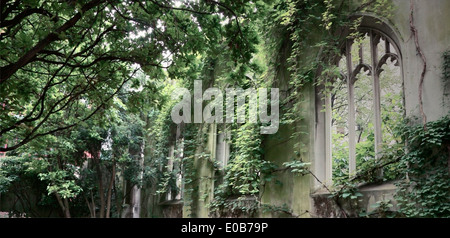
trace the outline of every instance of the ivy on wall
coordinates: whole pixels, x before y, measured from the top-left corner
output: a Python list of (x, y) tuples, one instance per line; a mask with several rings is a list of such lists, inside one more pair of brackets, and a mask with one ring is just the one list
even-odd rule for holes
[[(346, 36), (337, 34), (345, 29), (356, 30), (362, 19), (350, 19), (350, 15), (359, 12), (369, 11), (383, 17), (389, 18), (393, 8), (389, 1), (365, 1), (355, 6), (346, 1), (310, 1), (293, 0), (276, 2), (267, 9), (265, 21), (260, 22), (261, 32), (266, 32), (260, 45), (268, 59), (270, 67), (261, 72), (255, 64), (250, 68), (240, 65), (230, 74), (223, 76), (227, 82), (239, 87), (271, 86), (271, 83), (261, 83), (266, 80), (271, 81), (278, 76), (282, 64), (288, 68), (289, 84), (283, 104), (282, 123), (294, 125), (292, 137), (300, 136), (302, 132), (297, 126), (302, 124), (301, 105), (304, 101), (300, 90), (309, 85), (323, 85), (326, 92), (332, 85), (330, 79), (338, 75), (340, 70), (336, 67), (336, 60), (341, 54), (340, 43)], [(358, 173), (349, 179), (347, 174), (337, 179), (333, 187), (328, 188), (339, 207), (341, 199), (356, 202), (363, 197), (357, 187), (362, 183), (373, 183), (398, 180), (399, 191), (395, 196), (399, 210), (393, 214), (391, 201), (376, 201), (376, 213), (366, 213), (362, 210), (355, 213), (362, 216), (449, 217), (450, 201), (448, 166), (450, 136), (449, 117), (427, 124), (428, 131), (419, 126), (408, 126), (403, 122), (395, 131), (403, 139), (396, 144), (385, 148), (380, 159), (367, 161), (360, 166)], [(300, 176), (312, 175), (317, 180), (301, 157), (306, 146), (297, 142), (295, 150), (299, 151), (297, 160), (285, 163), (281, 169), (268, 161), (263, 160), (262, 139), (258, 132), (259, 125), (245, 124), (232, 126), (232, 152), (229, 164), (223, 172), (216, 171), (214, 197), (208, 205), (212, 213), (225, 209), (239, 211), (249, 214), (253, 214), (260, 209), (268, 211), (275, 211), (292, 214), (288, 207), (277, 207), (260, 203), (260, 193), (265, 183), (273, 178), (275, 172), (292, 172)], [(194, 158), (210, 158), (198, 147), (204, 147), (207, 131), (196, 125), (189, 125), (183, 130), (184, 142), (183, 172), (185, 187), (184, 205), (191, 208), (195, 207), (196, 200), (201, 199), (206, 194), (199, 194), (198, 179)], [(174, 186), (174, 172), (160, 175), (160, 193), (166, 192), (168, 187)], [(166, 125), (156, 138), (166, 138), (170, 135), (168, 114), (161, 114), (161, 123)], [(259, 80), (234, 80), (247, 72), (257, 72), (260, 76)], [(167, 154), (167, 144), (161, 139), (159, 157), (164, 165)], [(444, 77), (449, 78), (450, 55), (447, 51), (444, 55)], [(255, 199), (254, 203), (245, 202), (248, 197)], [(355, 33), (348, 37), (360, 37)], [(315, 57), (310, 57), (312, 52), (316, 52)], [(289, 54), (283, 51), (288, 48)], [(204, 66), (208, 65), (206, 60)]]
[(399, 206), (399, 213), (408, 217), (450, 217), (450, 117), (447, 116), (439, 120), (428, 122), (426, 129), (421, 125), (405, 127), (403, 135), (408, 142), (407, 149), (407, 153), (401, 158), (400, 163), (404, 169), (403, 173), (404, 177), (398, 184), (399, 190), (396, 196), (396, 200)]

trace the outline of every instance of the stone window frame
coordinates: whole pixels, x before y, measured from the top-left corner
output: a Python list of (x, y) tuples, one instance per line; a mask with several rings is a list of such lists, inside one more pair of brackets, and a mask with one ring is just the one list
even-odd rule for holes
[[(220, 171), (224, 171), (228, 164), (231, 154), (231, 131), (224, 125), (222, 130), (220, 131), (216, 131), (215, 152), (214, 150), (215, 156), (215, 161), (217, 164), (218, 168)], [(215, 129), (218, 130), (218, 128)]]
[[(183, 125), (177, 124), (175, 140), (172, 145), (169, 146), (167, 164), (167, 171), (172, 172), (177, 166), (179, 169), (176, 175), (175, 181), (177, 189), (178, 189), (176, 194), (173, 194), (171, 188), (165, 193), (164, 201), (182, 200), (184, 196), (184, 188), (183, 177), (184, 177), (182, 165), (180, 161), (184, 155), (184, 139), (181, 134), (181, 132)], [(163, 171), (163, 169), (161, 166), (160, 170)], [(177, 158), (177, 162), (175, 162), (175, 158)]]
[[(369, 14), (363, 15), (355, 15), (354, 18), (362, 17), (361, 24), (357, 31), (363, 33), (368, 33), (370, 38), (371, 56), (370, 65), (360, 61), (356, 68), (351, 65), (352, 59), (346, 56), (347, 72), (352, 72), (353, 79), (362, 69), (372, 71), (372, 68), (377, 69), (375, 74), (371, 73), (374, 92), (373, 97), (373, 101), (375, 109), (374, 117), (375, 141), (375, 153), (378, 154), (382, 142), (381, 123), (380, 95), (379, 76), (381, 72), (381, 67), (385, 64), (387, 59), (395, 56), (400, 68), (400, 78), (402, 82), (403, 105), (405, 106), (404, 67), (402, 58), (401, 41), (400, 35), (396, 29), (385, 19), (381, 19)], [(331, 105), (331, 97), (323, 94), (323, 85), (317, 85), (315, 88), (315, 117), (314, 140), (314, 154), (313, 171), (320, 182), (315, 179), (313, 183), (313, 191), (320, 190), (325, 185), (329, 186), (332, 185), (332, 161), (331, 118), (332, 114)], [(353, 80), (347, 80), (347, 85), (349, 100), (349, 129), (354, 128), (349, 131), (349, 138), (355, 138), (355, 125), (354, 100), (350, 100), (353, 95)], [(378, 44), (381, 37), (395, 50), (396, 54), (389, 52), (389, 46), (387, 49), (389, 54), (385, 54), (378, 60), (377, 50), (373, 45)], [(356, 170), (356, 143), (353, 139), (351, 146), (349, 142), (349, 170), (350, 174)], [(349, 55), (353, 40), (349, 39), (344, 39), (341, 46), (342, 54), (336, 58), (336, 66), (343, 55)], [(347, 29), (344, 35), (349, 35), (350, 31)]]

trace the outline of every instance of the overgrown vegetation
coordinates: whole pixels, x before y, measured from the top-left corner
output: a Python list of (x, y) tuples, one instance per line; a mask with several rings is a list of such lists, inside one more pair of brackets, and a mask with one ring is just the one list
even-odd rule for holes
[(409, 217), (450, 217), (450, 169), (449, 165), (450, 151), (450, 117), (447, 116), (439, 120), (427, 123), (426, 129), (421, 125), (404, 128), (404, 137), (408, 141), (407, 152), (400, 161), (400, 165), (404, 168), (404, 173), (405, 177), (398, 183), (399, 189), (396, 197), (399, 207), (399, 213)]
[[(450, 217), (450, 117), (422, 125), (412, 126), (394, 113), (402, 102), (398, 94), (386, 95), (382, 116), (384, 121), (391, 121), (383, 127), (383, 133), (389, 135), (379, 158), (375, 159), (373, 131), (367, 130), (361, 136), (366, 139), (357, 145), (358, 172), (350, 176), (348, 172), (348, 153), (345, 142), (334, 151), (333, 171), (334, 185), (326, 187), (310, 169), (310, 163), (305, 156), (307, 146), (297, 139), (306, 136), (302, 111), (305, 100), (302, 89), (317, 86), (323, 94), (332, 93), (339, 97), (339, 83), (331, 80), (340, 77), (341, 69), (336, 65), (341, 57), (342, 43), (348, 37), (362, 43), (364, 37), (357, 32), (361, 19), (353, 17), (355, 12), (371, 12), (388, 19), (394, 8), (388, 0), (364, 0), (356, 5), (346, 0), (305, 1), (301, 0), (277, 1), (115, 1), (91, 0), (75, 4), (71, 1), (50, 2), (46, 1), (2, 1), (0, 65), (2, 72), (0, 83), (0, 142), (8, 146), (0, 148), (7, 156), (0, 158), (0, 194), (11, 199), (11, 216), (120, 217), (131, 216), (134, 197), (141, 190), (154, 198), (157, 204), (166, 201), (167, 194), (181, 194), (187, 212), (194, 218), (200, 201), (204, 202), (212, 214), (220, 216), (255, 216), (262, 212), (281, 213), (295, 218), (307, 213), (296, 214), (286, 205), (261, 204), (265, 184), (278, 182), (277, 173), (292, 173), (296, 176), (315, 179), (331, 193), (331, 198), (345, 214), (341, 200), (351, 201), (355, 208), (363, 195), (357, 188), (362, 184), (396, 181), (399, 188), (395, 198), (398, 208), (395, 213), (390, 200), (377, 201), (374, 212), (358, 211), (357, 216), (398, 217)], [(208, 136), (212, 133), (210, 124), (174, 124), (169, 115), (176, 100), (169, 97), (175, 87), (184, 87), (193, 90), (193, 80), (202, 79), (204, 86), (249, 88), (282, 87), (285, 96), (281, 105), (281, 123), (292, 131), (291, 138), (295, 140), (294, 157), (278, 166), (264, 158), (264, 138), (259, 132), (260, 124), (217, 125), (216, 132), (230, 131), (231, 153), (228, 164), (221, 169), (208, 149)], [(449, 79), (450, 57), (448, 51), (444, 56), (443, 76)], [(215, 186), (213, 194), (206, 192), (205, 183)], [(333, 134), (333, 143), (343, 142), (341, 135)], [(279, 85), (280, 74), (287, 79), (288, 85)], [(212, 172), (206, 176), (200, 167), (206, 165)]]
[[(5, 1), (1, 1), (0, 100), (0, 134), (1, 152), (6, 152), (1, 164), (19, 164), (13, 167), (1, 166), (2, 192), (15, 196), (24, 204), (32, 201), (11, 188), (26, 178), (25, 171), (31, 170), (29, 179), (47, 185), (35, 193), (24, 188), (21, 192), (29, 191), (39, 201), (45, 199), (58, 207), (61, 216), (118, 217), (128, 213), (133, 194), (142, 186), (144, 176), (152, 187), (168, 178), (169, 174), (161, 174), (159, 166), (167, 162), (167, 139), (172, 133), (166, 112), (170, 112), (170, 89), (177, 80), (189, 84), (190, 80), (204, 78), (202, 69), (210, 66), (205, 58), (209, 55), (227, 55), (233, 68), (229, 80), (240, 80), (252, 65), (249, 61), (254, 51), (255, 33), (249, 22), (254, 15), (254, 8), (264, 3), (224, 1), (177, 2), (173, 1), (119, 1), (94, 0), (90, 1)], [(48, 216), (37, 211), (30, 210), (32, 206), (19, 206), (15, 201), (10, 209), (14, 212), (34, 216)], [(38, 168), (24, 166), (28, 163), (42, 163)], [(24, 169), (19, 172), (12, 167)], [(162, 192), (168, 189), (156, 188)], [(168, 179), (169, 186), (174, 180)]]

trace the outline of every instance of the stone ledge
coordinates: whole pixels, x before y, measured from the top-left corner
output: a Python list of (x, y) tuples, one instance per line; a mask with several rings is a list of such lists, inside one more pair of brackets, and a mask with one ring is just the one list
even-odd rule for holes
[(373, 204), (381, 200), (388, 200), (392, 201), (393, 206), (390, 210), (394, 211), (397, 209), (396, 202), (394, 198), (394, 195), (397, 189), (395, 185), (396, 180), (379, 184), (363, 184), (357, 187), (364, 196), (352, 201), (347, 199), (339, 198), (339, 202), (342, 208), (339, 208), (334, 200), (330, 196), (331, 194), (324, 188), (319, 189), (310, 194), (312, 201), (312, 210), (316, 217), (345, 217), (342, 211), (343, 208), (350, 217), (358, 217), (358, 211), (363, 211), (370, 212), (374, 210)]
[(183, 205), (184, 201), (183, 203), (183, 200), (179, 199), (175, 200), (170, 200), (161, 202), (157, 205), (169, 206), (174, 205)]
[[(388, 191), (396, 190), (397, 188), (398, 187), (394, 184), (399, 181), (390, 181), (385, 183), (377, 184), (362, 184), (358, 186), (359, 191), (363, 193), (366, 192)], [(329, 191), (322, 187), (317, 189), (310, 194), (312, 196), (332, 195), (329, 192)]]

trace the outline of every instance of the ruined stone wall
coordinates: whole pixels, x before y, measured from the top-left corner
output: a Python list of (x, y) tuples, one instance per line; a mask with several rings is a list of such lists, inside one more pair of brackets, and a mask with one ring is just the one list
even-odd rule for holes
[[(356, 203), (345, 200), (334, 201), (328, 192), (319, 189), (316, 179), (309, 175), (303, 176), (297, 176), (291, 173), (280, 171), (275, 174), (275, 178), (261, 185), (261, 204), (282, 208), (290, 212), (270, 211), (262, 211), (256, 216), (265, 217), (335, 217), (358, 216), (357, 212), (363, 210), (367, 212), (373, 211), (373, 206), (377, 201), (389, 199), (394, 201), (393, 211), (396, 209), (393, 196), (397, 188), (391, 183), (364, 186), (359, 189), (364, 196)], [(450, 108), (450, 89), (447, 82), (442, 78), (442, 56), (444, 52), (450, 50), (450, 28), (446, 24), (450, 22), (450, 0), (414, 0), (414, 23), (418, 33), (419, 43), (427, 61), (427, 69), (424, 82), (423, 91), (424, 112), (427, 116), (429, 122), (448, 114)], [(280, 125), (279, 131), (274, 135), (269, 135), (264, 138), (264, 159), (272, 162), (281, 167), (284, 162), (292, 161), (295, 154), (294, 145), (300, 142), (303, 146), (301, 156), (304, 162), (311, 162), (311, 169), (320, 178), (324, 177), (323, 162), (318, 159), (323, 153), (323, 149), (319, 146), (320, 134), (316, 127), (319, 119), (318, 100), (315, 86), (311, 84), (304, 87), (301, 93), (303, 102), (301, 103), (298, 117), (302, 119), (299, 125)], [(385, 19), (368, 13), (364, 14), (363, 26), (379, 30), (392, 37), (401, 51), (402, 62), (406, 117), (420, 117), (418, 95), (420, 76), (423, 69), (423, 64), (417, 53), (415, 42), (411, 35), (410, 15), (411, 15), (410, 1), (400, 0), (392, 0), (396, 10), (390, 19)], [(213, 197), (214, 181), (214, 169), (211, 162), (197, 158), (195, 162), (198, 172), (196, 185), (198, 190), (191, 207), (183, 206), (183, 217), (204, 217), (213, 216), (237, 217), (248, 216), (248, 214), (228, 212), (216, 213), (211, 214), (207, 206)], [(280, 57), (281, 61), (276, 71), (276, 78), (274, 86), (280, 88), (280, 92), (288, 88), (290, 79), (286, 61), (289, 56), (291, 43), (287, 40), (280, 51)], [(216, 131), (210, 127), (208, 141), (206, 147), (208, 152), (215, 156), (215, 141)], [(178, 209), (180, 205), (163, 208), (163, 216), (174, 217), (179, 217)], [(308, 54), (312, 60), (318, 53), (312, 49)], [(302, 132), (297, 136), (291, 137), (295, 132)]]
[[(364, 196), (355, 204), (345, 200), (339, 201), (340, 207), (329, 197), (329, 193), (322, 190), (317, 190), (317, 183), (312, 176), (297, 177), (286, 173), (279, 173), (272, 183), (267, 183), (262, 190), (262, 203), (278, 206), (286, 205), (293, 213), (302, 217), (344, 217), (344, 211), (349, 216), (357, 216), (356, 211), (372, 212), (377, 201), (388, 199), (393, 201), (394, 205), (391, 209), (396, 210), (395, 201), (392, 196), (396, 190), (395, 186), (391, 183), (361, 187), (361, 192)], [(436, 120), (448, 114), (450, 107), (449, 87), (442, 75), (442, 56), (444, 52), (450, 50), (450, 27), (444, 27), (443, 23), (450, 22), (450, 1), (442, 0), (425, 1), (421, 0), (414, 0), (414, 24), (417, 30), (420, 47), (426, 57), (427, 69), (423, 89), (423, 105), (428, 121)], [(395, 11), (391, 19), (383, 19), (378, 16), (366, 13), (363, 19), (363, 26), (380, 30), (394, 39), (401, 50), (404, 87), (406, 116), (410, 118), (419, 118), (415, 121), (420, 124), (419, 97), (419, 86), (420, 76), (423, 69), (423, 63), (417, 52), (415, 42), (411, 35), (410, 15), (411, 15), (410, 1), (398, 0), (393, 0)], [(276, 136), (265, 138), (265, 159), (273, 162), (279, 165), (286, 161), (290, 161), (293, 156), (292, 146), (299, 141), (308, 147), (302, 157), (307, 162), (311, 162), (313, 171), (321, 178), (324, 171), (322, 162), (316, 159), (325, 150), (316, 144), (320, 138), (316, 130), (318, 110), (316, 104), (314, 87), (306, 85), (302, 92), (305, 100), (303, 104), (300, 117), (305, 117), (301, 125), (309, 136), (305, 135), (300, 138), (291, 138), (293, 126), (281, 127)], [(289, 76), (282, 62), (277, 77), (281, 89), (289, 80)], [(286, 215), (271, 212), (262, 215), (266, 217), (277, 217)], [(286, 57), (290, 48), (286, 47)], [(310, 52), (311, 56), (316, 56), (315, 52)]]

